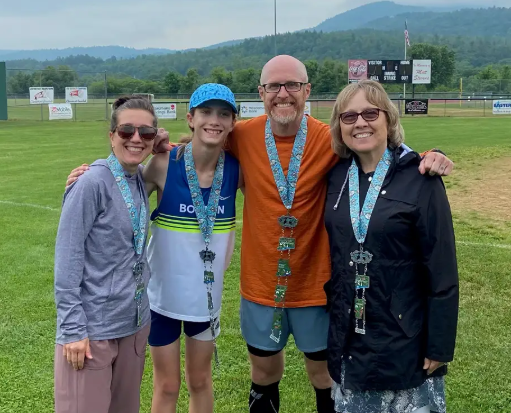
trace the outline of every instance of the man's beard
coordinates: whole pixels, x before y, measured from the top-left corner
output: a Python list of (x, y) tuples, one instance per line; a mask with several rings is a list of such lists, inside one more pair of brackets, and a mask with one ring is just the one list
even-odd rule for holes
[(276, 122), (283, 125), (287, 125), (293, 122), (297, 119), (298, 115), (298, 111), (295, 109), (292, 114), (286, 116), (282, 116), (275, 113), (276, 111), (277, 110), (272, 110), (269, 115), (270, 118)]

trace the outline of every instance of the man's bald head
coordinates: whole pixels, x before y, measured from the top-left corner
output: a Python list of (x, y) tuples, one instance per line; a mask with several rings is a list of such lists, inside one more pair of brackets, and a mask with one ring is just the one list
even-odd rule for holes
[(264, 66), (261, 73), (260, 84), (263, 84), (271, 82), (275, 82), (284, 83), (290, 81), (308, 83), (308, 77), (305, 65), (297, 59), (288, 55), (279, 55), (268, 61)]

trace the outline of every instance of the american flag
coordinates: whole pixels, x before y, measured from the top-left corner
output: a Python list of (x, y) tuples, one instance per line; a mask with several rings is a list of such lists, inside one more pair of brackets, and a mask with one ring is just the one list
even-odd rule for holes
[(407, 22), (405, 19), (405, 28), (404, 32), (405, 36), (405, 41), (408, 47), (409, 46), (410, 46), (409, 32), (408, 31)]

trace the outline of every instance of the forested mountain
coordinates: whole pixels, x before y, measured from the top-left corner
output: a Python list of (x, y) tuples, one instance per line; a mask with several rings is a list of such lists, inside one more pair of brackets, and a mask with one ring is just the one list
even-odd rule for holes
[[(259, 68), (274, 54), (274, 38), (269, 36), (261, 39), (249, 39), (238, 45), (209, 50), (200, 50), (157, 56), (141, 56), (131, 59), (111, 59), (103, 60), (86, 56), (77, 56), (45, 62), (38, 62), (34, 60), (27, 60), (7, 62), (8, 68), (37, 69), (49, 66), (67, 65), (78, 71), (94, 71), (128, 75), (137, 78), (157, 80), (163, 78), (168, 71), (174, 71), (184, 75), (190, 68), (195, 68), (201, 76), (207, 75), (214, 67), (223, 67), (228, 70)], [(357, 58), (376, 59), (400, 59), (404, 57), (404, 41), (403, 32), (381, 32), (367, 29), (353, 31), (328, 33), (308, 32), (294, 33), (277, 36), (278, 53), (292, 55), (302, 60), (313, 59), (321, 62), (328, 58), (344, 61)], [(511, 57), (511, 38), (491, 38), (413, 34), (411, 43), (429, 43), (435, 45), (446, 45), (456, 53), (456, 60), (476, 67), (494, 63), (507, 63)]]
[(365, 27), (378, 30), (394, 30), (404, 28), (404, 22), (407, 20), (410, 35), (417, 33), (430, 33), (441, 35), (457, 35), (464, 36), (468, 34), (474, 36), (497, 37), (511, 37), (511, 8), (494, 7), (486, 9), (466, 9), (457, 11), (440, 13), (434, 12), (406, 13), (391, 17), (384, 17), (370, 22), (364, 25)]
[(416, 6), (400, 5), (390, 1), (382, 1), (361, 6), (337, 15), (326, 20), (311, 30), (329, 32), (357, 29), (362, 27), (374, 20), (404, 13), (408, 13), (428, 11), (428, 8)]

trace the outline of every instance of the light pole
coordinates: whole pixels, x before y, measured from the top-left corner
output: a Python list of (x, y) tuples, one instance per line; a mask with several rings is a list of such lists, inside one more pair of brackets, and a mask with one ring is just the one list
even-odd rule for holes
[(277, 0), (274, 0), (274, 49), (275, 57), (277, 54), (277, 11), (276, 4)]

